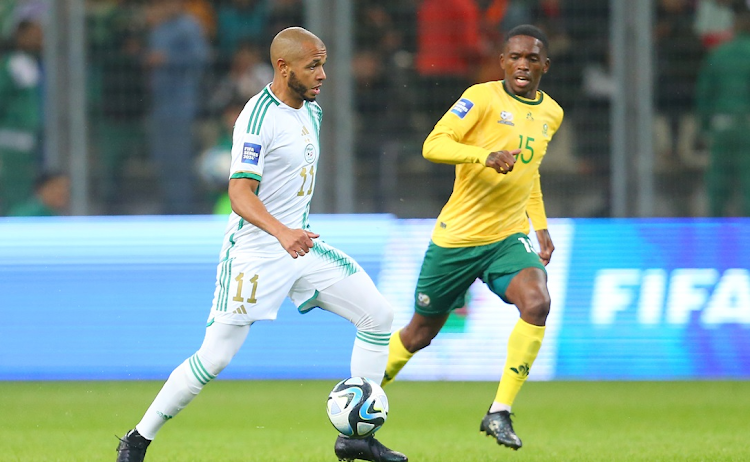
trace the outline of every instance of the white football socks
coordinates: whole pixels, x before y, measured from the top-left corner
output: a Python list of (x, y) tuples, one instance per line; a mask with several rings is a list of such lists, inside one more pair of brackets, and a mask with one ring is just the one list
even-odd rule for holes
[(238, 326), (215, 323), (206, 328), (206, 334), (202, 345), (198, 352), (186, 360), (174, 370), (136, 427), (139, 433), (146, 439), (153, 440), (158, 432), (164, 424), (175, 416), (193, 400), (208, 382), (214, 379), (229, 363), (244, 342), (248, 333), (250, 325)]

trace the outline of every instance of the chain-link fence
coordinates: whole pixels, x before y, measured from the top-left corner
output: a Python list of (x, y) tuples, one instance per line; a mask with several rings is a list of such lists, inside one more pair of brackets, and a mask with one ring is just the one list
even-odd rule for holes
[[(727, 88), (715, 87), (725, 75), (707, 77), (709, 56), (748, 33), (735, 33), (733, 27), (744, 14), (745, 0), (637, 0), (644, 13), (626, 17), (620, 35), (615, 28), (618, 2), (602, 0), (362, 0), (351, 3), (351, 34), (330, 34), (331, 20), (322, 32), (331, 51), (349, 45), (352, 57), (345, 73), (353, 90), (350, 124), (332, 127), (332, 137), (343, 127), (354, 139), (351, 152), (341, 153), (353, 165), (347, 176), (353, 197), (344, 210), (321, 206), (318, 212), (393, 213), (402, 217), (435, 217), (453, 188), (453, 167), (424, 161), (420, 147), (435, 123), (470, 84), (503, 78), (498, 58), (506, 31), (519, 24), (534, 23), (548, 34), (551, 66), (540, 87), (565, 109), (565, 121), (553, 140), (540, 170), (548, 216), (556, 217), (749, 215), (750, 193), (750, 153), (728, 155), (719, 171), (709, 141), (716, 147), (716, 116), (728, 115), (730, 124), (746, 124), (750, 58), (738, 44), (722, 72), (736, 75)], [(0, 209), (3, 214), (69, 214), (65, 190), (71, 187), (80, 214), (225, 213), (231, 127), (243, 104), (273, 78), (268, 53), (271, 38), (287, 25), (311, 26), (311, 9), (326, 0), (58, 0), (5, 0), (0, 6), (0, 31), (4, 45), (0, 62)], [(85, 122), (81, 129), (86, 149), (73, 149), (50, 139), (50, 111), (63, 121), (76, 103), (64, 94), (45, 91), (56, 74), (76, 67), (75, 54), (62, 52), (60, 40), (42, 45), (43, 35), (52, 31), (46, 21), (64, 31), (53, 38), (83, 37)], [(747, 145), (750, 130), (734, 129), (722, 153)], [(737, 107), (712, 109), (712, 93), (732, 93)], [(322, 99), (325, 124), (336, 120), (337, 101)], [(75, 3), (83, 7), (82, 30), (70, 26)], [(63, 57), (62, 65), (44, 62), (49, 56)], [(320, 180), (333, 183), (343, 181), (338, 173)], [(647, 134), (632, 127), (648, 120)], [(337, 84), (330, 76), (323, 93)], [(745, 201), (731, 193), (745, 190)], [(44, 189), (57, 178), (56, 189)]]

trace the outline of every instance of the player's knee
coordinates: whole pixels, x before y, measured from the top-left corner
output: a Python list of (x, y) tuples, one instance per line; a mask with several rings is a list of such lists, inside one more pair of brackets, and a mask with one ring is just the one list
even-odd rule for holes
[(356, 325), (357, 329), (361, 330), (379, 332), (390, 332), (392, 326), (394, 315), (394, 311), (392, 307), (384, 298), (380, 298), (380, 299), (369, 304), (367, 311)]
[(214, 376), (218, 375), (232, 360), (233, 356), (230, 352), (224, 350), (220, 351), (207, 351), (199, 350), (197, 355), (201, 363), (208, 373)]
[(526, 292), (521, 303), (519, 303), (518, 307), (523, 319), (527, 320), (536, 325), (544, 325), (547, 317), (550, 311), (550, 305), (551, 303), (549, 294), (547, 290), (539, 289), (531, 290)]

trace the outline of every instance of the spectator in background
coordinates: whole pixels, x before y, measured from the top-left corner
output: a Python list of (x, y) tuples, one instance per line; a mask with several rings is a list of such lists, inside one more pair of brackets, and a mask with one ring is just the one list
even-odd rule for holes
[[(249, 99), (244, 97), (240, 98), (235, 96), (226, 102), (221, 112), (221, 130), (217, 142), (201, 154), (198, 165), (198, 170), (205, 187), (212, 206), (212, 213), (229, 215), (232, 211), (228, 193), (229, 177), (231, 158), (232, 136), (235, 122)], [(255, 93), (261, 92), (262, 88)]]
[[(579, 90), (575, 97), (575, 102), (571, 109), (566, 111), (572, 118), (576, 142), (575, 153), (579, 161), (579, 168), (583, 174), (607, 175), (609, 171), (610, 147), (610, 109), (615, 87), (611, 75), (609, 55), (609, 29), (610, 25), (609, 2), (598, 0), (578, 0), (574, 2), (561, 2), (562, 18), (571, 41), (571, 46), (575, 59), (571, 64), (576, 68), (569, 71), (575, 76), (576, 81), (571, 87)], [(609, 211), (601, 210), (595, 215), (607, 215)]]
[(732, 37), (733, 14), (731, 3), (735, 0), (697, 0), (694, 28), (695, 32), (700, 38), (705, 48), (710, 49), (728, 40)]
[[(273, 37), (277, 33), (285, 28), (303, 25), (305, 18), (305, 8), (302, 0), (274, 0), (271, 3), (268, 15), (265, 37)], [(270, 43), (267, 39), (263, 44), (264, 49), (268, 49)]]
[(126, 0), (118, 0), (92, 18), (92, 29), (98, 32), (89, 34), (93, 43), (92, 55), (92, 66), (98, 66), (101, 78), (101, 91), (94, 123), (95, 151), (98, 171), (95, 180), (95, 185), (104, 213), (119, 213), (123, 186), (123, 171), (128, 159), (146, 155), (146, 141), (144, 119), (148, 105), (148, 89), (142, 59), (145, 48), (145, 32), (141, 26), (141, 9)]
[(476, 78), (477, 83), (503, 79), (503, 70), (497, 58), (502, 52), (504, 34), (515, 26), (532, 22), (533, 0), (476, 0), (481, 12), (481, 33), (484, 44), (491, 51), (483, 54), (481, 63)]
[(750, 8), (738, 3), (734, 23), (734, 38), (715, 48), (707, 57), (700, 71), (696, 95), (697, 109), (703, 136), (707, 137), (710, 148), (710, 162), (706, 180), (709, 199), (709, 214), (716, 217), (732, 215), (730, 205), (738, 185), (742, 203), (740, 213), (744, 216), (750, 216)]
[(202, 29), (205, 37), (211, 41), (215, 38), (217, 30), (217, 22), (216, 13), (213, 6), (214, 1), (206, 0), (185, 0), (185, 8), (188, 13), (195, 17)]
[(0, 58), (0, 212), (6, 212), (25, 200), (32, 194), (33, 181), (40, 163), (40, 132), (42, 127), (41, 100), (42, 80), (39, 56), (42, 48), (42, 29), (38, 23), (28, 20), (19, 22), (15, 30), (13, 48)]
[(34, 194), (24, 202), (18, 204), (10, 210), (9, 215), (18, 217), (25, 216), (53, 216), (64, 215), (68, 213), (70, 198), (70, 181), (67, 175), (59, 172), (44, 172), (36, 177), (34, 184)]
[(267, 23), (269, 16), (269, 9), (268, 0), (221, 0), (218, 9), (218, 51), (220, 60), (230, 60), (241, 41), (253, 41), (257, 43), (264, 43)]
[(147, 19), (151, 27), (145, 64), (149, 71), (151, 95), (151, 106), (149, 116), (149, 140), (151, 156), (155, 162), (164, 198), (163, 214), (182, 214), (194, 212), (194, 192), (195, 184), (193, 170), (195, 151), (192, 128), (200, 108), (200, 94), (203, 71), (209, 57), (209, 48), (200, 26), (192, 16), (185, 12), (183, 0), (158, 0), (148, 5)]
[(244, 99), (245, 102), (264, 88), (273, 78), (273, 69), (265, 58), (258, 45), (252, 42), (245, 41), (239, 44), (231, 60), (230, 67), (228, 73), (222, 77), (216, 85), (209, 99), (208, 106), (209, 112), (213, 115), (220, 115), (228, 104), (235, 98)]
[(545, 76), (544, 80), (540, 85), (540, 89), (546, 93), (556, 95), (556, 101), (563, 107), (573, 107), (575, 103), (578, 79), (575, 75), (576, 71), (575, 56), (576, 51), (572, 45), (572, 41), (567, 31), (562, 7), (564, 0), (539, 0), (532, 10), (533, 22), (548, 35), (550, 47), (547, 54), (554, 62), (554, 72)]
[(422, 82), (419, 88), (423, 98), (422, 106), (430, 120), (438, 120), (460, 96), (465, 88), (473, 84), (483, 52), (480, 30), (480, 9), (474, 0), (423, 0), (417, 10), (417, 41), (416, 70)]
[(694, 106), (694, 93), (697, 74), (703, 56), (703, 47), (693, 28), (694, 11), (689, 0), (659, 0), (655, 32), (657, 57), (655, 61), (657, 78), (660, 87), (656, 93), (657, 110), (666, 117), (669, 129), (669, 146), (668, 157), (673, 160), (678, 160), (677, 149), (679, 136), (683, 119), (690, 114)]
[(355, 40), (357, 49), (352, 60), (352, 71), (354, 79), (356, 119), (356, 145), (357, 163), (369, 171), (378, 171), (381, 156), (387, 143), (394, 143), (403, 132), (409, 121), (408, 115), (414, 101), (413, 89), (409, 87), (408, 65), (399, 65), (399, 57), (405, 48), (403, 32), (398, 27), (391, 12), (395, 8), (392, 1), (381, 1), (367, 0), (357, 4)]
[(0, 41), (11, 39), (18, 24), (23, 21), (31, 21), (41, 23), (49, 7), (48, 0), (2, 0), (0, 3)]

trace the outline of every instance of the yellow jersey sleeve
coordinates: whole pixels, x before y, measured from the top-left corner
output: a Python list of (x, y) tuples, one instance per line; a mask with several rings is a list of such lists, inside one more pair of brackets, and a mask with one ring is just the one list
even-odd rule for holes
[(539, 173), (537, 171), (527, 205), (527, 214), (531, 222), (533, 229), (537, 231), (548, 228), (547, 223), (547, 219), (544, 205)]
[(483, 118), (487, 109), (486, 105), (487, 99), (481, 87), (475, 85), (466, 90), (454, 105), (438, 122), (425, 141), (423, 147), (423, 157), (432, 162), (450, 164), (473, 163), (484, 165), (491, 151), (482, 147), (464, 143), (464, 139)]

